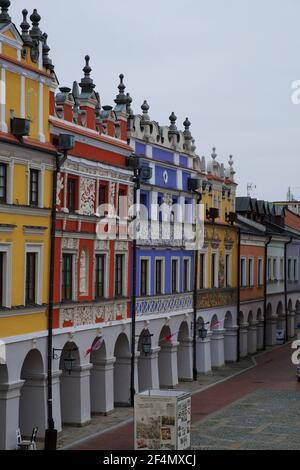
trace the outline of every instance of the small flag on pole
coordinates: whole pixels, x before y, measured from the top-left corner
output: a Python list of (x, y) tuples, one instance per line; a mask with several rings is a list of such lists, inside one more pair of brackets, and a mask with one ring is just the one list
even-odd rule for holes
[(211, 329), (215, 329), (219, 328), (221, 324), (219, 320), (214, 320), (211, 324)]
[(176, 331), (175, 333), (168, 335), (167, 335), (164, 337), (163, 337), (161, 341), (167, 342), (171, 342), (173, 337), (178, 333)]
[(87, 349), (85, 356), (85, 357), (91, 353), (91, 352), (96, 351), (100, 349), (104, 341), (103, 336), (100, 336), (95, 339), (91, 347)]

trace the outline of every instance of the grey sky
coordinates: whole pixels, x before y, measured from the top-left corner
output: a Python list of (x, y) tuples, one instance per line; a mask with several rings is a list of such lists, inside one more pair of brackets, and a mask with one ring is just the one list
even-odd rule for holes
[(21, 10), (26, 7), (30, 12), (36, 7), (42, 16), (41, 29), (48, 33), (52, 59), (61, 85), (72, 86), (73, 81), (81, 79), (85, 53), (91, 56), (92, 74), (103, 104), (110, 104), (116, 96), (119, 73), (125, 73), (125, 84), (133, 99), (134, 112), (138, 113), (145, 97), (150, 105), (150, 117), (165, 125), (172, 110), (178, 117), (177, 125), (181, 128), (186, 115), (190, 118), (199, 155), (210, 155), (212, 146), (216, 146), (220, 161), (227, 161), (229, 154), (233, 153), (240, 195), (245, 195), (247, 182), (254, 182), (257, 187), (252, 196), (273, 200), (284, 199), (289, 185), (300, 198), (300, 107), (291, 103), (291, 83), (300, 77), (300, 37), (299, 32), (300, 0), (153, 0), (146, 2), (139, 0), (115, 0), (104, 2), (100, 0), (43, 0), (12, 0), (11, 13), (16, 24), (21, 23)]

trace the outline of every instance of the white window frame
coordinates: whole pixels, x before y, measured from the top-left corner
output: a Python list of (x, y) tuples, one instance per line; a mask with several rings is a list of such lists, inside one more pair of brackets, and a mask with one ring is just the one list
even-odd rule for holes
[(44, 208), (44, 185), (45, 169), (45, 165), (41, 165), (30, 163), (27, 168), (27, 205), (30, 205), (30, 171), (32, 170), (36, 170), (39, 172), (38, 185), (38, 208)]
[(12, 159), (0, 156), (0, 163), (6, 164), (6, 203), (9, 204), (13, 204), (13, 200), (14, 182), (14, 159)]
[(173, 260), (176, 260), (177, 262), (177, 278), (176, 293), (180, 293), (180, 257), (176, 256), (171, 256), (171, 268), (170, 285), (170, 292), (172, 295), (172, 286), (173, 282), (172, 277), (172, 264)]
[(246, 287), (247, 285), (247, 258), (244, 256), (243, 255), (240, 259), (240, 286), (242, 287)]
[[(208, 275), (207, 277), (208, 269), (208, 253), (207, 249), (205, 250), (203, 250), (199, 253), (204, 255), (204, 263), (203, 276), (204, 274), (203, 281), (203, 289), (206, 289), (207, 287), (207, 281)], [(200, 269), (200, 266), (199, 267)]]
[(272, 280), (279, 280), (278, 275), (278, 261), (277, 257), (273, 257), (272, 262), (272, 269), (273, 273), (272, 271), (273, 277), (272, 275)]
[[(248, 279), (248, 283), (249, 287), (254, 287), (254, 257), (249, 257), (248, 260), (248, 274), (249, 278)], [(250, 270), (250, 263), (251, 265), (251, 273)]]
[(162, 279), (162, 294), (165, 294), (165, 271), (166, 273), (165, 267), (166, 263), (165, 262), (165, 257), (160, 256), (156, 256), (154, 260), (154, 287), (153, 292), (154, 290), (154, 295), (160, 295), (156, 293), (156, 261), (162, 261), (162, 271), (161, 275)]
[[(183, 257), (182, 267), (182, 271), (183, 287), (183, 292), (190, 292), (191, 290), (191, 258), (189, 257)], [(188, 261), (188, 272), (187, 287), (188, 287), (187, 291), (184, 291), (184, 261)]]
[(27, 253), (34, 253), (37, 255), (36, 268), (36, 273), (35, 288), (36, 296), (35, 303), (42, 306), (43, 300), (43, 261), (44, 257), (43, 256), (44, 249), (43, 244), (26, 243), (24, 253), (24, 277), (23, 304), (26, 305), (26, 283), (27, 257)]
[[(264, 282), (264, 261), (263, 257), (258, 257), (257, 265), (258, 271), (258, 276), (257, 283), (258, 281), (258, 286), (263, 286)], [(261, 279), (261, 283), (260, 281)]]
[(141, 291), (141, 269), (142, 261), (147, 261), (147, 273), (148, 277), (147, 282), (147, 289), (146, 296), (152, 295), (151, 294), (151, 257), (149, 256), (140, 256), (139, 263), (140, 276), (139, 277), (139, 295), (142, 296)]
[(4, 255), (3, 277), (4, 281), (3, 288), (3, 306), (7, 308), (11, 308), (12, 298), (12, 243), (0, 243), (0, 250)]
[[(123, 251), (119, 251), (119, 250), (115, 252), (114, 259), (114, 277), (115, 275), (115, 267), (116, 263), (115, 263), (117, 254), (118, 255), (123, 255), (123, 286), (122, 297), (127, 297), (128, 283), (128, 278), (127, 271), (126, 267), (128, 266), (128, 253)], [(114, 297), (116, 297), (115, 288), (115, 277), (114, 280)]]
[(292, 282), (293, 280), (293, 276), (292, 272), (293, 270), (293, 259), (290, 257), (288, 257), (287, 264), (287, 278), (288, 282)]
[(296, 256), (293, 261), (293, 274), (294, 280), (296, 283), (299, 279), (298, 278), (298, 259)]

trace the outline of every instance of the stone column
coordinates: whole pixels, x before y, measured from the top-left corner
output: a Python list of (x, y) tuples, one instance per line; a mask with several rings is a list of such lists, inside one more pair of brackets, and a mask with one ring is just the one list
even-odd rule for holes
[(248, 354), (248, 323), (242, 323), (240, 326), (239, 332), (240, 350), (240, 357), (242, 358), (247, 356)]
[(177, 356), (178, 360), (178, 377), (180, 381), (193, 381), (193, 342), (192, 338), (187, 338), (187, 339), (180, 341), (178, 348)]
[(53, 410), (53, 418), (55, 426), (55, 428), (59, 432), (61, 432), (62, 428), (61, 410), (60, 389), (60, 378), (62, 374), (62, 371), (58, 370), (60, 371), (53, 371), (52, 376), (52, 386), (53, 406), (52, 404)]
[(276, 343), (276, 338), (277, 320), (277, 316), (275, 315), (270, 316), (272, 317), (267, 318), (266, 323), (266, 346), (274, 346)]
[(264, 345), (264, 323), (265, 322), (261, 321), (258, 323), (257, 330), (257, 348), (258, 350), (262, 350)]
[(157, 347), (152, 349), (150, 354), (148, 355), (141, 354), (138, 360), (138, 372), (139, 392), (152, 389), (159, 389), (158, 359), (158, 355), (161, 347)]
[(197, 338), (196, 349), (196, 362), (197, 372), (200, 373), (207, 373), (211, 371), (211, 332), (208, 332), (207, 337), (204, 339)]
[(288, 338), (293, 338), (295, 335), (295, 313), (293, 312), (288, 312)]
[(114, 368), (115, 358), (113, 357), (94, 362), (91, 371), (90, 381), (91, 393), (91, 410), (92, 414), (97, 414), (106, 415), (110, 413), (114, 408), (114, 389), (113, 391), (114, 383)]
[(70, 374), (64, 370), (61, 377), (61, 405), (62, 423), (71, 425), (81, 426), (90, 422), (91, 417), (90, 400), (90, 370), (92, 367), (91, 363), (75, 368)]
[(225, 329), (224, 344), (224, 356), (225, 362), (236, 362), (237, 360), (237, 349), (238, 331), (238, 327), (236, 326), (231, 326), (233, 327), (228, 327)]
[(224, 334), (225, 330), (221, 329), (216, 329), (218, 330), (213, 330), (211, 340), (211, 364), (212, 368), (218, 368), (223, 366), (225, 362), (224, 355)]
[(16, 449), (16, 432), (19, 427), (19, 408), (20, 392), (24, 382), (23, 380), (17, 382), (5, 384), (0, 384), (0, 450), (11, 450)]
[(172, 388), (178, 385), (178, 379), (177, 358), (177, 354), (178, 342), (174, 343), (167, 343), (161, 347), (159, 354), (158, 360), (159, 366), (159, 379), (160, 387), (167, 388)]
[(33, 427), (38, 425), (38, 433), (37, 437), (40, 438), (44, 437), (46, 426), (47, 428), (47, 387), (46, 374), (41, 373), (33, 374), (32, 375), (26, 374), (25, 381), (21, 391), (20, 404), (20, 413), (19, 420), (21, 433), (26, 439), (31, 437)]
[(255, 354), (257, 351), (257, 328), (258, 322), (254, 321), (248, 326), (248, 340), (247, 338), (248, 343), (247, 348), (248, 346), (248, 354)]
[[(114, 367), (114, 402), (115, 406), (130, 406), (130, 385), (131, 363), (131, 355), (127, 355), (129, 356), (117, 357)], [(137, 367), (134, 368), (137, 369)]]

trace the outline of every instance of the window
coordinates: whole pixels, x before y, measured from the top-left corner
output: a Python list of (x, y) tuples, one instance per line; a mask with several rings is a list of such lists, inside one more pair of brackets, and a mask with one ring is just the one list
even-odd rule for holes
[(173, 259), (172, 262), (172, 293), (177, 293), (178, 291), (178, 261)]
[(95, 297), (98, 298), (103, 298), (104, 296), (104, 288), (105, 268), (105, 255), (99, 254), (101, 255), (96, 255), (96, 259), (95, 262), (96, 266), (95, 279)]
[(63, 256), (62, 271), (62, 299), (63, 301), (67, 301), (72, 300), (73, 294), (73, 255), (69, 254), (64, 254)]
[(284, 272), (284, 260), (285, 259), (281, 258), (280, 263), (280, 279), (283, 280), (284, 280), (285, 275)]
[(68, 176), (67, 187), (67, 207), (69, 211), (70, 212), (74, 212), (76, 208), (76, 180), (69, 177)]
[(202, 253), (200, 255), (200, 289), (204, 289), (205, 287), (205, 255), (206, 254)]
[(118, 254), (117, 256), (116, 254), (115, 271), (115, 296), (122, 296), (123, 294), (123, 265), (124, 255), (122, 255)]
[(263, 261), (260, 257), (258, 260), (258, 285), (261, 286), (263, 285)]
[(26, 305), (29, 304), (35, 304), (36, 302), (36, 268), (37, 270), (36, 262), (37, 254), (35, 253), (30, 253), (32, 252), (26, 254), (26, 288), (25, 299)]
[(4, 253), (2, 252), (0, 252), (0, 307), (4, 306)]
[(184, 264), (183, 269), (183, 288), (184, 292), (186, 292), (190, 291), (190, 260), (188, 259), (184, 259), (183, 264)]
[(126, 190), (122, 188), (119, 188), (118, 197), (118, 216), (120, 216), (122, 218), (126, 217)]
[(100, 184), (99, 187), (98, 200), (98, 204), (99, 206), (107, 204), (107, 196), (106, 185), (102, 184)]
[(146, 219), (149, 217), (148, 214), (148, 198), (146, 193), (141, 193), (140, 196), (140, 215), (141, 219), (145, 220)]
[(147, 295), (148, 295), (148, 270), (149, 264), (148, 260), (142, 259), (141, 262), (141, 266), (140, 285), (140, 295), (144, 296)]
[(245, 287), (246, 285), (246, 260), (245, 258), (241, 258), (241, 262), (240, 271), (241, 269), (240, 276), (240, 283), (242, 287)]
[(3, 163), (0, 163), (0, 202), (4, 203), (6, 202), (7, 194), (7, 165)]
[(268, 275), (268, 280), (271, 280), (271, 258), (268, 258), (268, 269), (267, 267)]
[(31, 168), (30, 173), (30, 178), (29, 197), (29, 204), (33, 206), (38, 206), (39, 198), (39, 171)]
[(156, 295), (159, 295), (163, 293), (163, 285), (162, 281), (163, 281), (162, 275), (163, 261), (161, 260), (156, 260)]
[(216, 286), (216, 253), (212, 253), (211, 262), (211, 288), (215, 288)]
[(273, 260), (273, 279), (276, 280), (277, 280), (277, 260), (275, 257)]
[(248, 280), (249, 286), (253, 286), (254, 285), (254, 281), (253, 264), (254, 266), (253, 260), (252, 258), (249, 258), (248, 263)]
[(298, 279), (298, 260), (296, 259), (294, 259), (293, 277), (294, 281), (297, 281)]
[(225, 259), (225, 283), (226, 287), (232, 286), (231, 285), (231, 256), (230, 254), (226, 254)]

